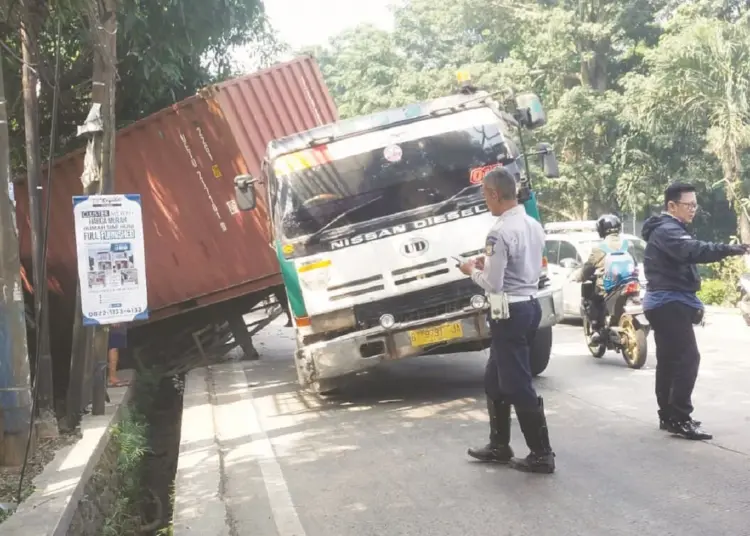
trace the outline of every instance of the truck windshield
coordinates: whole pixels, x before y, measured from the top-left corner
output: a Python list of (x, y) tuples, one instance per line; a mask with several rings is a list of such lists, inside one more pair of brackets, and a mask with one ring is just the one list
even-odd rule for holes
[(505, 137), (502, 121), (488, 108), (478, 108), (366, 134), (278, 158), (274, 163), (274, 173), (279, 183), (274, 202), (283, 235), (287, 238), (306, 236), (317, 232), (398, 214), (441, 203), (460, 193), (456, 203), (451, 202), (446, 208), (482, 202), (481, 188), (470, 188), (472, 171), (498, 162), (514, 166), (515, 146)]

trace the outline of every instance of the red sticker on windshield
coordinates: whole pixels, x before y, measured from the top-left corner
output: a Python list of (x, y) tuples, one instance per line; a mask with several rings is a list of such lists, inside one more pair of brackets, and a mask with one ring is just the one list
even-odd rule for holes
[(493, 164), (485, 166), (471, 169), (470, 172), (470, 184), (478, 184), (482, 183), (485, 175), (494, 169), (501, 167), (501, 164)]

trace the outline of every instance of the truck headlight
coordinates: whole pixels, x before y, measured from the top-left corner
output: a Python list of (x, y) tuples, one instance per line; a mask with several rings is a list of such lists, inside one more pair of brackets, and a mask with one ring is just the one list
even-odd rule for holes
[(316, 333), (335, 331), (349, 328), (356, 325), (356, 320), (353, 309), (345, 309), (341, 310), (317, 315), (311, 317), (311, 323), (312, 331)]
[(472, 295), (470, 302), (471, 306), (475, 309), (480, 309), (484, 307), (486, 303), (486, 299), (484, 296), (480, 295), (474, 295), (473, 297)]
[(379, 320), (380, 325), (385, 329), (389, 329), (393, 327), (396, 323), (395, 318), (392, 314), (383, 314)]

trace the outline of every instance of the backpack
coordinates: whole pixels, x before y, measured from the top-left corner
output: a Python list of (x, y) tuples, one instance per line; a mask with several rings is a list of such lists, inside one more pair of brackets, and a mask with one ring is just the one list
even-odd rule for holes
[(621, 248), (617, 250), (613, 250), (607, 246), (605, 242), (600, 245), (600, 249), (605, 253), (604, 263), (603, 284), (604, 291), (608, 293), (623, 283), (636, 277), (637, 273), (636, 264), (634, 259), (628, 251), (628, 242), (623, 240)]

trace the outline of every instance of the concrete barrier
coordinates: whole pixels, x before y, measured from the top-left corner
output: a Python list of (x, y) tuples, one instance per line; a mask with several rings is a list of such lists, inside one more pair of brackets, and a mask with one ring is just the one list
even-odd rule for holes
[(104, 451), (109, 443), (111, 428), (121, 420), (124, 407), (128, 404), (134, 393), (134, 371), (121, 371), (117, 374), (130, 381), (130, 386), (108, 389), (111, 402), (106, 406), (105, 415), (100, 416), (86, 415), (81, 420), (81, 440), (58, 451), (53, 459), (33, 481), (35, 490), (31, 496), (21, 503), (15, 513), (0, 525), (0, 536), (67, 536), (69, 532), (80, 503), (84, 496), (84, 491), (96, 468)]

